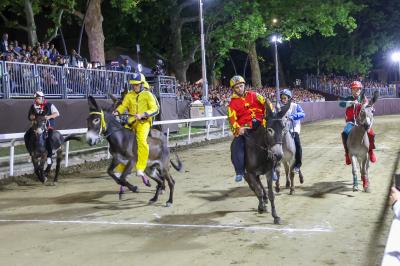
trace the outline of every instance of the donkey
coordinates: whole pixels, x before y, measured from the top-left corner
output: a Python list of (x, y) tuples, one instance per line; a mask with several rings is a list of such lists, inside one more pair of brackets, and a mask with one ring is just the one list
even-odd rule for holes
[[(47, 155), (46, 143), (47, 127), (47, 121), (44, 116), (36, 115), (35, 119), (30, 130), (28, 131), (27, 136), (25, 143), (26, 148), (30, 155), (34, 167), (34, 171), (39, 180), (43, 183), (47, 181), (52, 164), (48, 164), (44, 171), (44, 166), (46, 161)], [(56, 166), (55, 175), (53, 180), (53, 184), (56, 184), (58, 182), (58, 178), (60, 167), (61, 161), (63, 156), (62, 147), (64, 143), (70, 140), (75, 140), (79, 141), (82, 139), (80, 137), (73, 134), (69, 135), (64, 138), (59, 131), (53, 129), (53, 133), (50, 140), (53, 148), (56, 152)]]
[[(280, 218), (277, 214), (274, 202), (274, 196), (272, 180), (277, 164), (281, 159), (283, 155), (282, 146), (282, 141), (284, 125), (284, 118), (286, 113), (290, 106), (290, 103), (284, 106), (279, 110), (280, 108), (274, 112), (270, 107), (267, 100), (266, 106), (267, 118), (267, 127), (265, 128), (261, 126), (259, 128), (246, 132), (245, 157), (246, 170), (245, 179), (249, 186), (254, 192), (259, 200), (258, 209), (259, 213), (267, 212), (266, 204), (269, 198), (271, 204), (272, 214), (275, 224), (280, 224)], [(266, 178), (268, 186), (268, 196), (260, 179), (260, 175), (266, 175)]]
[[(278, 165), (276, 169), (276, 173), (278, 177), (278, 179), (275, 184), (276, 186), (275, 188), (276, 192), (280, 192), (280, 185), (279, 181), (281, 173), (281, 169), (282, 163), (285, 169), (286, 183), (286, 188), (290, 188), (290, 195), (293, 195), (295, 191), (294, 184), (294, 178), (295, 174), (294, 167), (295, 160), (296, 148), (293, 136), (291, 132), (291, 128), (293, 128), (293, 122), (287, 118), (283, 136), (283, 142), (282, 146), (283, 150), (283, 157), (281, 161)], [(304, 178), (300, 168), (299, 173), (300, 184), (303, 184)], [(290, 175), (290, 180), (289, 178)]]
[[(88, 100), (90, 113), (87, 119), (87, 126), (88, 130), (86, 136), (87, 143), (92, 146), (97, 144), (103, 137), (106, 138), (109, 144), (109, 150), (112, 156), (112, 161), (108, 168), (107, 172), (114, 180), (117, 184), (121, 185), (120, 194), (120, 200), (123, 193), (123, 187), (125, 186), (133, 192), (137, 192), (138, 188), (127, 181), (127, 177), (130, 173), (136, 162), (137, 158), (137, 145), (135, 133), (121, 125), (110, 112), (101, 109), (97, 104), (93, 97), (89, 95)], [(152, 179), (157, 182), (156, 191), (154, 197), (150, 199), (149, 203), (153, 203), (157, 202), (161, 190), (165, 188), (164, 182), (167, 181), (170, 191), (169, 198), (166, 204), (167, 208), (173, 205), (173, 195), (175, 182), (169, 171), (169, 167), (170, 163), (179, 172), (182, 168), (182, 164), (178, 156), (176, 156), (177, 164), (170, 160), (170, 153), (165, 136), (159, 133), (157, 137), (148, 137), (149, 149), (149, 157), (145, 173)], [(124, 169), (119, 178), (113, 170), (120, 164), (125, 165)]]
[[(357, 162), (358, 162), (360, 169), (361, 178), (363, 183), (363, 188), (365, 192), (369, 192), (369, 175), (368, 171), (369, 167), (369, 154), (368, 154), (370, 142), (367, 133), (373, 123), (373, 119), (374, 105), (378, 99), (380, 93), (376, 91), (373, 96), (369, 103), (362, 103), (355, 106), (356, 110), (359, 110), (354, 127), (350, 131), (347, 141), (347, 145), (352, 163), (353, 185), (353, 191), (358, 191), (357, 166)], [(362, 100), (364, 97), (364, 91), (361, 96)]]

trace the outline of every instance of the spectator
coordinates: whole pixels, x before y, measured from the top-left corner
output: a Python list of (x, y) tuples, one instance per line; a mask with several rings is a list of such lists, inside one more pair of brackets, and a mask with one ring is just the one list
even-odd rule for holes
[(4, 33), (2, 37), (2, 39), (0, 43), (0, 54), (5, 53), (7, 52), (9, 43), (8, 42), (8, 34), (6, 33)]
[(82, 59), (82, 57), (81, 56), (77, 54), (77, 53), (73, 48), (71, 51), (71, 56), (69, 57), (69, 61), (68, 65), (72, 67), (78, 67), (79, 65), (78, 61)]
[(19, 45), (18, 41), (16, 39), (14, 42), (14, 50), (18, 53), (20, 53), (22, 49)]
[(396, 219), (400, 220), (400, 192), (396, 187), (392, 187), (391, 190), (390, 198), (393, 210), (395, 214)]
[(124, 62), (119, 66), (118, 70), (124, 72), (132, 72), (132, 66), (133, 65), (129, 64), (129, 60), (128, 59), (124, 59)]

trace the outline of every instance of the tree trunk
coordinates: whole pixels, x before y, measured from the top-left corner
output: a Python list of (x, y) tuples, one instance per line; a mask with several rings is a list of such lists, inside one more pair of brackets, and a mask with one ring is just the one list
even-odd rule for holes
[(256, 43), (254, 42), (250, 44), (250, 45), (248, 54), (251, 68), (252, 84), (253, 88), (258, 88), (262, 87), (261, 78), (261, 74), (258, 60), (256, 48)]
[(86, 17), (84, 22), (85, 24), (85, 28), (88, 38), (88, 42), (90, 57), (90, 62), (97, 61), (104, 65), (105, 64), (104, 41), (105, 39), (102, 26), (103, 18), (101, 11), (101, 0), (91, 0), (89, 5), (87, 11)]
[(171, 34), (170, 38), (172, 46), (171, 58), (170, 63), (171, 61), (171, 66), (175, 74), (178, 81), (181, 82), (186, 82), (187, 80), (186, 72), (189, 66), (184, 63), (182, 43), (181, 27), (182, 27), (180, 20), (179, 14), (173, 14), (172, 12), (171, 17), (171, 27), (170, 25)]
[(32, 2), (29, 0), (25, 0), (24, 3), (24, 9), (27, 25), (26, 25), (28, 36), (28, 40), (30, 44), (30, 45), (34, 45), (38, 42), (36, 30), (36, 26), (34, 16), (32, 5)]

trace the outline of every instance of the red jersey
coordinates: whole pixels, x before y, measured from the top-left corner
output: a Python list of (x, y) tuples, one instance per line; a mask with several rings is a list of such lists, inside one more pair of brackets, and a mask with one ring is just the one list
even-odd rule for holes
[(234, 135), (238, 135), (238, 130), (243, 127), (246, 128), (252, 128), (252, 119), (255, 119), (259, 121), (263, 124), (263, 122), (265, 111), (265, 100), (263, 96), (259, 94), (252, 91), (246, 91), (242, 97), (238, 96), (237, 94), (233, 93), (231, 100), (228, 107), (228, 117), (231, 128)]

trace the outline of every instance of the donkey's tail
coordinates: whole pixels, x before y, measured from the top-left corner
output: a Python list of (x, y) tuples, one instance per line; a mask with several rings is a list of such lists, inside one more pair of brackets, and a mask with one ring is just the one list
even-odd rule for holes
[(180, 172), (183, 168), (183, 165), (178, 155), (175, 152), (175, 156), (177, 163), (173, 162), (172, 158), (170, 161), (170, 162), (174, 169)]
[(69, 134), (71, 135), (67, 135), (64, 139), (64, 143), (65, 142), (72, 140), (81, 141), (81, 137), (75, 134)]

